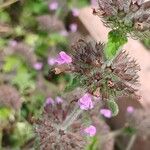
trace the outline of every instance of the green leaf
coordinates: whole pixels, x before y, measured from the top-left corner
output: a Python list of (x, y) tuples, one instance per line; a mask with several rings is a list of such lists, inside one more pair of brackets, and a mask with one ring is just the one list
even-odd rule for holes
[(20, 60), (15, 57), (11, 56), (9, 56), (5, 58), (5, 64), (3, 66), (3, 71), (6, 72), (11, 72), (12, 71), (20, 65)]
[(3, 50), (1, 48), (3, 48), (6, 44), (6, 42), (7, 44), (6, 39), (0, 37), (0, 51)]
[(90, 138), (90, 143), (87, 147), (86, 150), (97, 150), (97, 146), (98, 142), (97, 144), (98, 141), (96, 136)]
[(143, 45), (146, 46), (149, 50), (150, 48), (150, 38), (146, 38), (141, 41), (145, 44)]
[(15, 86), (16, 84), (22, 93), (23, 92), (28, 89), (30, 88), (34, 88), (34, 82), (31, 78), (31, 74), (24, 68), (20, 68), (17, 73), (17, 74), (12, 81), (12, 82)]
[(26, 35), (25, 41), (28, 45), (35, 46), (39, 39), (38, 35), (34, 34), (30, 34), (30, 33)]
[(11, 109), (4, 107), (0, 107), (0, 120), (4, 120), (8, 119), (12, 112), (11, 113)]
[(0, 11), (0, 22), (2, 22), (9, 23), (11, 19), (10, 18), (9, 14), (5, 11)]
[(66, 92), (72, 91), (73, 90), (79, 86), (80, 86), (80, 79), (77, 77), (72, 76), (71, 75), (70, 80), (68, 84), (65, 89)]
[(130, 136), (136, 133), (137, 131), (135, 128), (128, 126), (124, 128), (123, 131), (124, 133)]
[(51, 33), (49, 37), (49, 39), (48, 43), (51, 45), (55, 45), (61, 43), (63, 43), (67, 44), (67, 41), (65, 37), (57, 33)]
[(124, 34), (119, 30), (113, 30), (109, 32), (108, 37), (108, 41), (106, 45), (105, 49), (104, 53), (105, 51), (105, 57), (109, 60), (113, 59), (124, 44), (127, 43), (127, 38), (125, 34)]
[[(28, 122), (24, 121), (25, 122), (17, 122), (15, 125), (15, 127), (12, 133), (9, 137), (10, 139), (11, 144), (12, 142), (12, 148), (13, 146), (15, 150), (16, 150), (16, 147), (20, 146), (19, 147), (23, 146), (26, 142), (33, 138), (34, 134), (32, 127)], [(20, 148), (18, 149), (19, 150)]]
[(109, 108), (112, 112), (112, 116), (116, 116), (119, 112), (119, 108), (117, 103), (113, 100), (108, 100), (108, 106)]

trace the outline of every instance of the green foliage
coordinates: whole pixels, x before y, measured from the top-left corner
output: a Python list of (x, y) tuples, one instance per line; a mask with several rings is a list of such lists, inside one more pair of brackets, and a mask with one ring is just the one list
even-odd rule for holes
[(16, 72), (16, 74), (12, 79), (11, 83), (14, 85), (16, 85), (19, 89), (21, 93), (23, 93), (27, 91), (25, 90), (33, 89), (35, 88), (34, 81), (32, 78), (32, 71), (30, 74), (29, 70), (26, 65), (21, 58), (20, 58), (16, 56), (12, 55), (13, 56), (9, 56), (5, 58), (5, 64), (3, 66), (3, 70), (6, 74), (7, 73), (14, 71)]
[(117, 103), (113, 100), (109, 100), (107, 101), (108, 105), (108, 106), (112, 113), (112, 116), (116, 116), (119, 112), (119, 108)]
[(46, 12), (48, 12), (48, 10), (47, 3), (42, 0), (34, 0), (36, 1), (27, 0), (25, 4), (24, 10), (25, 8), (24, 12), (25, 10), (27, 14), (27, 11), (29, 13), (33, 13), (37, 15), (38, 14), (42, 14)]
[(125, 134), (130, 136), (136, 133), (136, 129), (132, 127), (128, 126), (124, 128), (123, 131)]
[(11, 109), (4, 107), (0, 107), (0, 121), (8, 119), (12, 113)]
[(34, 40), (32, 36), (32, 40), (36, 41), (38, 38), (38, 43), (37, 41), (36, 44), (35, 51), (38, 56), (43, 57), (47, 57), (48, 53), (48, 51), (50, 47), (61, 46), (61, 47), (67, 45), (67, 41), (68, 42), (66, 38), (62, 36), (58, 33), (51, 33), (49, 36), (49, 34), (44, 32), (40, 32), (38, 37), (37, 36), (35, 37), (34, 35)]
[(80, 81), (79, 77), (71, 75), (70, 78), (69, 82), (65, 89), (66, 93), (67, 92), (71, 91), (80, 86)]
[(26, 141), (30, 140), (34, 135), (33, 133), (32, 126), (27, 122), (17, 122), (15, 130), (14, 130), (12, 135), (10, 137), (10, 141), (12, 144), (14, 148), (20, 147), (24, 145)]
[(127, 41), (127, 38), (125, 34), (124, 34), (119, 30), (113, 30), (109, 32), (107, 46), (106, 44), (105, 51), (105, 55), (108, 60), (110, 60), (114, 58), (118, 53), (122, 47)]
[(23, 105), (21, 112), (22, 119), (23, 118), (28, 118), (28, 116), (32, 114), (34, 117), (39, 117), (40, 113), (41, 114), (43, 106), (45, 99), (45, 95), (41, 94), (43, 93), (37, 92), (29, 98), (27, 99), (26, 100)]
[(86, 150), (97, 150), (97, 148), (98, 140), (96, 136), (90, 138), (90, 143), (87, 147)]
[(9, 14), (5, 11), (0, 11), (0, 21), (2, 22), (9, 23), (10, 22), (10, 18)]
[(21, 69), (20, 71), (19, 69), (15, 77), (13, 78), (12, 83), (13, 84), (17, 86), (22, 93), (23, 93), (27, 90), (30, 89), (34, 89), (35, 87), (34, 82), (31, 77), (31, 76), (27, 70), (25, 69)]
[(30, 33), (28, 34), (27, 35), (25, 39), (25, 41), (28, 45), (35, 46), (38, 41), (39, 41), (39, 36), (35, 34)]
[(68, 0), (68, 5), (71, 7), (78, 7), (79, 8), (87, 6), (89, 3), (89, 1), (87, 0), (82, 0), (78, 1), (72, 0)]
[[(6, 40), (0, 37), (0, 48), (2, 48), (6, 45)], [(1, 49), (0, 50), (1, 52)]]
[(65, 37), (60, 35), (61, 34), (55, 33), (51, 33), (49, 37), (49, 41), (47, 41), (51, 44), (49, 45), (55, 45), (59, 43), (64, 43), (65, 44), (66, 43), (67, 45), (67, 41)]
[(150, 38), (146, 39), (144, 39), (142, 40), (143, 44), (147, 47), (146, 48), (150, 49)]
[(13, 71), (13, 70), (18, 68), (19, 67), (21, 62), (19, 58), (18, 60), (17, 58), (13, 56), (9, 56), (5, 58), (5, 64), (3, 66), (3, 71), (7, 73)]

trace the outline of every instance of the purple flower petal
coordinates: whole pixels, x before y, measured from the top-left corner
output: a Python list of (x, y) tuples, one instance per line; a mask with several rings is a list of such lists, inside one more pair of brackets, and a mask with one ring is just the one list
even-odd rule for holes
[(33, 67), (35, 68), (33, 69), (40, 70), (41, 70), (43, 66), (43, 63), (39, 62), (35, 63)]
[(9, 40), (9, 45), (13, 47), (15, 47), (17, 45), (17, 41), (15, 40), (11, 40), (10, 42)]
[(55, 65), (56, 61), (55, 58), (48, 57), (48, 64), (51, 66)]
[(80, 109), (85, 110), (92, 109), (94, 107), (93, 104), (91, 95), (88, 93), (87, 92), (84, 96), (79, 99), (78, 103), (80, 107)]
[(48, 97), (45, 102), (45, 106), (52, 105), (54, 105), (54, 100), (50, 97)]
[(93, 6), (97, 6), (98, 2), (97, 4), (97, 0), (91, 0), (91, 5)]
[(128, 106), (127, 109), (128, 114), (129, 113), (133, 113), (134, 111), (134, 110), (133, 106)]
[(63, 51), (62, 50), (59, 54), (59, 55), (56, 59), (56, 63), (60, 64), (58, 65), (64, 64), (68, 64), (72, 62), (72, 58), (67, 54)]
[(87, 135), (91, 136), (91, 137), (96, 135), (96, 127), (92, 125), (90, 125), (90, 126), (84, 129), (84, 131)]
[(112, 112), (108, 109), (101, 109), (100, 111), (101, 115), (102, 115), (107, 118), (111, 118), (112, 116)]
[(61, 58), (67, 63), (71, 63), (72, 62), (72, 58), (63, 51), (61, 51), (60, 54)]
[(75, 17), (79, 16), (79, 10), (77, 8), (73, 8), (72, 11), (72, 15)]
[(62, 30), (61, 32), (60, 30), (60, 35), (64, 36), (64, 37), (68, 36), (68, 32), (66, 30)]
[(60, 97), (56, 97), (56, 99), (55, 99), (57, 104), (62, 104), (63, 103), (63, 99)]
[(54, 1), (49, 4), (49, 9), (54, 11), (55, 10), (58, 8), (58, 2)]
[(76, 32), (78, 27), (76, 23), (71, 23), (73, 24), (70, 24), (69, 28), (71, 32)]

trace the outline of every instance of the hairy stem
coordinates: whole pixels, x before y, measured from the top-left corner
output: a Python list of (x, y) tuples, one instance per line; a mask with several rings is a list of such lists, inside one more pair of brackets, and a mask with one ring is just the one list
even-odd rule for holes
[(61, 127), (62, 130), (66, 130), (78, 117), (78, 116), (84, 111), (80, 109), (79, 106), (75, 106), (74, 110), (71, 112), (71, 113), (66, 119), (63, 123)]
[(115, 138), (120, 135), (122, 134), (122, 130), (120, 129), (115, 131), (114, 131), (107, 134), (103, 136), (103, 139), (104, 141), (110, 139)]
[(126, 150), (131, 150), (132, 147), (136, 139), (136, 134), (134, 134), (131, 138), (127, 147)]

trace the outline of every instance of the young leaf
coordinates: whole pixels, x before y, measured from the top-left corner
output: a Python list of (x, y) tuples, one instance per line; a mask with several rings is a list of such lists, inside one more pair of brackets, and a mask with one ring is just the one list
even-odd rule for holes
[(124, 34), (119, 30), (112, 30), (111, 32), (110, 30), (108, 37), (108, 41), (105, 48), (105, 55), (108, 60), (110, 60), (114, 58), (122, 46), (127, 42), (127, 38), (125, 34)]
[(34, 82), (31, 78), (31, 74), (27, 71), (27, 69), (22, 67), (22, 68), (19, 69), (16, 76), (13, 78), (12, 83), (13, 84), (17, 86), (18, 86), (18, 87), (21, 92), (25, 92), (25, 90), (29, 89), (27, 88), (31, 89), (34, 88)]
[(109, 108), (112, 112), (112, 116), (116, 116), (119, 112), (119, 108), (117, 103), (113, 100), (108, 100), (108, 106)]
[(3, 71), (7, 73), (12, 71), (18, 67), (20, 66), (20, 60), (15, 57), (11, 56), (9, 56), (5, 58), (5, 64), (3, 66)]
[(12, 113), (10, 109), (5, 107), (0, 107), (0, 120), (3, 120), (8, 119), (8, 118), (11, 114)]
[(97, 137), (93, 136), (95, 137), (90, 138), (90, 142), (91, 141), (89, 145), (87, 146), (86, 150), (97, 150), (97, 143), (98, 145), (97, 141), (98, 143)]
[(80, 85), (79, 81), (81, 81), (76, 77), (71, 76), (70, 78), (70, 82), (68, 84), (65, 89), (66, 92), (72, 91), (73, 90)]

